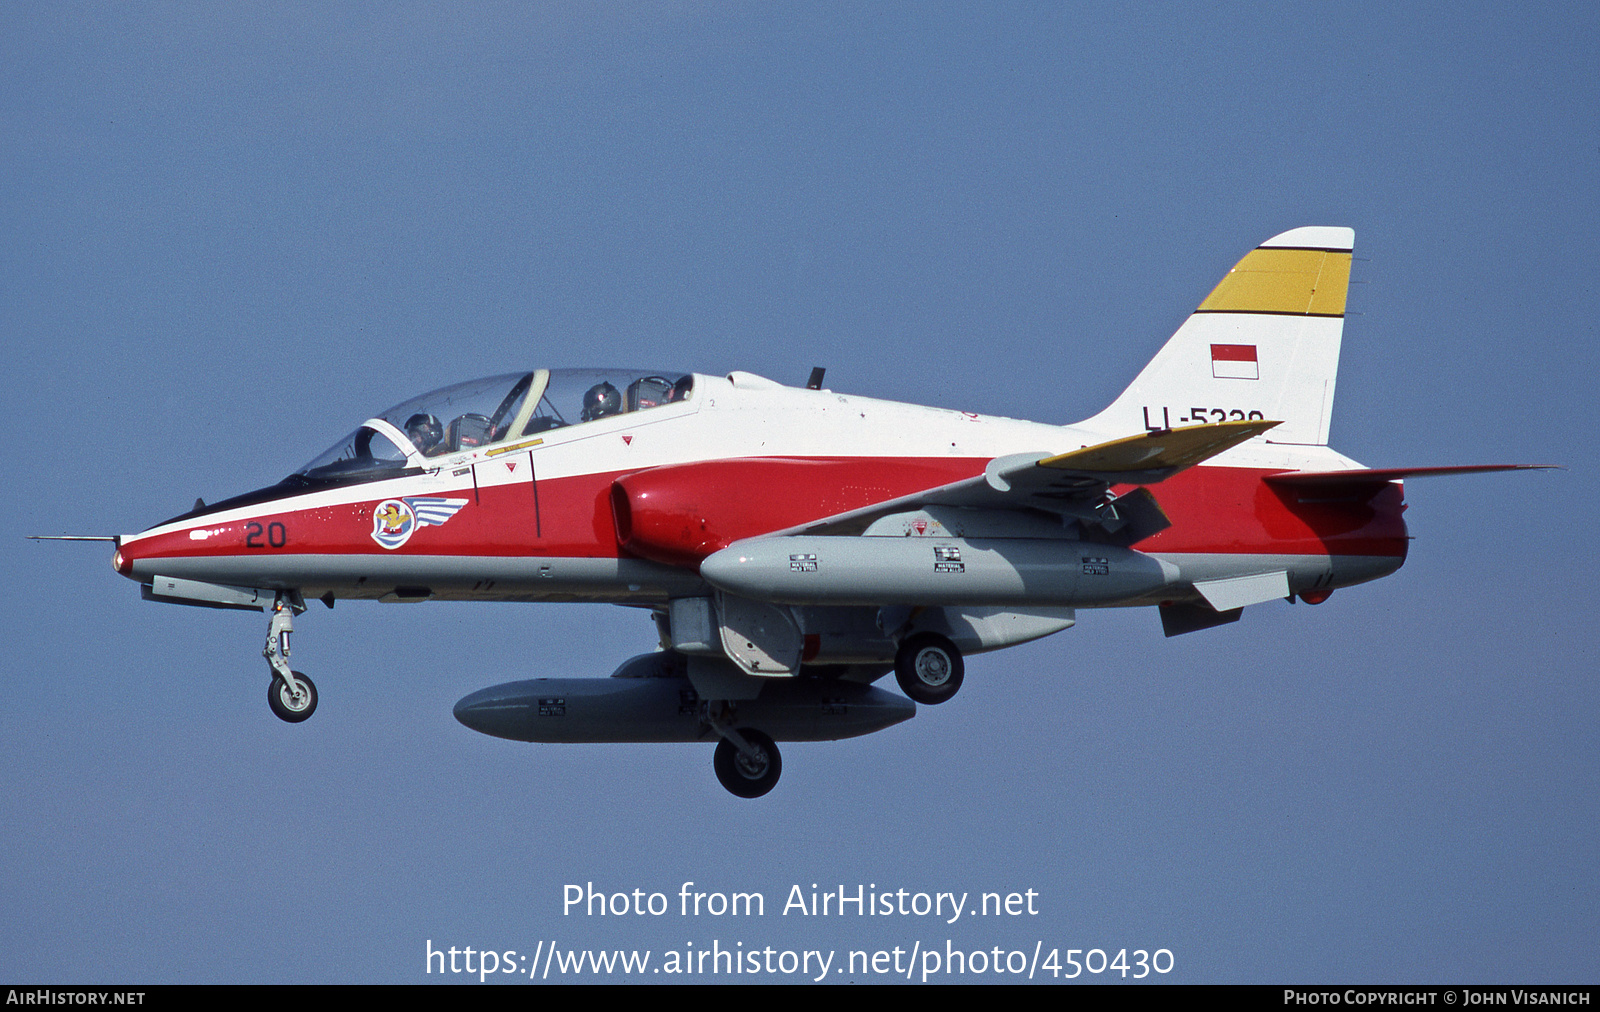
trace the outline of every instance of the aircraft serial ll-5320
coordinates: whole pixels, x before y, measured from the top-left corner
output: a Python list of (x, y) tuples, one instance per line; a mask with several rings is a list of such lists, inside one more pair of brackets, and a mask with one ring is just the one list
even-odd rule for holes
[[(952, 697), (963, 683), (964, 658), (1068, 630), (1079, 608), (1156, 606), (1168, 637), (1236, 621), (1245, 607), (1282, 598), (1320, 604), (1336, 589), (1393, 574), (1407, 558), (1401, 478), (1511, 468), (1504, 466), (1369, 469), (1327, 447), (1353, 242), (1351, 229), (1308, 226), (1281, 234), (1244, 256), (1111, 406), (1078, 424), (1056, 425), (882, 401), (822, 390), (820, 369), (802, 389), (739, 371), (720, 377), (659, 369), (535, 369), (449, 386), (382, 411), (276, 485), (195, 509), (118, 542), (113, 564), (152, 600), (268, 612), (269, 705), (286, 722), (308, 719), (318, 703), (315, 686), (287, 663), (293, 618), (311, 600), (594, 601), (651, 609), (663, 649), (624, 662), (610, 678), (518, 680), (467, 695), (454, 709), (462, 724), (490, 735), (530, 742), (717, 741), (713, 765), (724, 787), (743, 798), (768, 793), (782, 769), (776, 741), (836, 740), (878, 731)], [(872, 684), (893, 670), (905, 697)]]

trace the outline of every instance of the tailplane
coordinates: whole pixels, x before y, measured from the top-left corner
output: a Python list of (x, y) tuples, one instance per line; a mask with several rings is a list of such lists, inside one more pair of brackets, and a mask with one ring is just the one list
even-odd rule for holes
[(1282, 422), (1261, 438), (1272, 444), (1327, 446), (1353, 248), (1353, 229), (1337, 227), (1302, 227), (1271, 238), (1240, 260), (1112, 405), (1077, 427), (1115, 435), (1231, 420), (1261, 420)]

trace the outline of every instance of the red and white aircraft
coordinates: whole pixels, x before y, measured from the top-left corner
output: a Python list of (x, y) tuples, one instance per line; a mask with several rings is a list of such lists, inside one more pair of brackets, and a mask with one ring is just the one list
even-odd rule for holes
[(1244, 257), (1113, 404), (1088, 420), (1064, 426), (894, 403), (821, 390), (821, 371), (802, 389), (738, 371), (722, 377), (657, 370), (533, 370), (463, 383), (406, 401), (372, 418), (279, 484), (205, 506), (118, 541), (114, 565), (152, 600), (269, 611), (270, 706), (284, 721), (306, 720), (317, 705), (314, 685), (287, 664), (292, 617), (310, 600), (594, 601), (653, 609), (663, 650), (629, 660), (609, 679), (543, 679), (498, 685), (461, 699), (454, 712), (466, 726), (500, 737), (541, 742), (718, 740), (714, 767), (732, 793), (753, 798), (773, 788), (781, 767), (775, 740), (832, 740), (869, 733), (913, 716), (914, 703), (871, 684), (892, 670), (909, 698), (927, 705), (949, 699), (962, 684), (963, 656), (1018, 644), (1072, 627), (1076, 608), (1157, 605), (1168, 636), (1235, 621), (1246, 606), (1283, 598), (1319, 603), (1335, 589), (1392, 574), (1407, 557), (1401, 478), (1506, 467), (1370, 470), (1327, 447), (1353, 242), (1351, 229), (1309, 226), (1278, 235)]

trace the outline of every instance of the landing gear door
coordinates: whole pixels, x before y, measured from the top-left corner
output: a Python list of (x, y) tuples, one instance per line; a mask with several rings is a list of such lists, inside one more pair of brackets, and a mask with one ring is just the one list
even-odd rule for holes
[(750, 674), (771, 677), (793, 676), (800, 670), (803, 638), (788, 609), (780, 606), (719, 593), (716, 598), (720, 615), (720, 635), (724, 651), (742, 669)]

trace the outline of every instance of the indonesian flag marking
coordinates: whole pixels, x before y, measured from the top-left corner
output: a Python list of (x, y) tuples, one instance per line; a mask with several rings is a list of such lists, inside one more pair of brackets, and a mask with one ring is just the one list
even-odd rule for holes
[(1223, 378), (1259, 380), (1259, 365), (1257, 357), (1257, 349), (1255, 345), (1239, 345), (1211, 344), (1212, 371), (1214, 378)]

